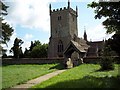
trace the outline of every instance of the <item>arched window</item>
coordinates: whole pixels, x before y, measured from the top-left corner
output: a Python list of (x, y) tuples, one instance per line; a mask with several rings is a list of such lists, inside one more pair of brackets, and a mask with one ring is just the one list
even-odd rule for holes
[(61, 40), (59, 40), (58, 45), (58, 52), (63, 52), (63, 44)]

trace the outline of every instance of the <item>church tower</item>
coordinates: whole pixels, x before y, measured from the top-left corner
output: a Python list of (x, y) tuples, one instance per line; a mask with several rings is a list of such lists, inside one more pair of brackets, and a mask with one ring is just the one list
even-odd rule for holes
[(68, 6), (63, 8), (57, 9), (55, 10), (54, 8), (52, 11), (51, 3), (49, 7), (50, 19), (50, 24), (51, 28), (50, 26), (51, 32), (50, 32), (51, 34), (49, 40), (48, 55), (49, 58), (58, 57), (63, 57), (63, 52), (66, 47), (70, 41), (71, 39), (72, 41), (75, 36), (78, 36), (77, 19), (78, 15), (78, 10), (76, 6), (76, 10), (73, 10), (70, 6), (70, 1), (68, 0)]

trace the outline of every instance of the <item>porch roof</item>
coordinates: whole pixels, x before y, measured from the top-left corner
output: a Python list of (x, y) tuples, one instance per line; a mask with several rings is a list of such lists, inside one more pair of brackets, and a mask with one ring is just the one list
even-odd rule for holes
[(81, 46), (79, 43), (72, 40), (70, 42), (64, 51), (65, 54), (68, 50), (69, 51), (70, 48), (72, 48), (78, 52), (81, 53), (81, 52), (84, 53), (86, 52), (85, 48), (87, 48), (85, 46)]

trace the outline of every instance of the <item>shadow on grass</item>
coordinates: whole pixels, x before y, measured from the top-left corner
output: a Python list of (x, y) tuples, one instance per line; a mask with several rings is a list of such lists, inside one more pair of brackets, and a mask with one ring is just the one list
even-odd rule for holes
[(66, 81), (57, 83), (53, 85), (46, 87), (47, 88), (120, 88), (120, 84), (119, 86), (120, 82), (118, 78), (119, 77), (104, 77), (98, 78), (91, 76), (86, 76), (81, 79)]
[(65, 68), (64, 64), (59, 63), (58, 65), (57, 63), (57, 65), (50, 68), (51, 69), (56, 69), (60, 70), (65, 69)]
[[(39, 63), (32, 64), (28, 63), (29, 64), (2, 64), (2, 66), (6, 66), (15, 65), (39, 65), (52, 64), (59, 64), (61, 63), (57, 63), (53, 62), (54, 63), (43, 63), (39, 64)], [(64, 69), (64, 65), (60, 64), (62, 65), (57, 65), (54, 67), (61, 67), (62, 68), (63, 67)], [(53, 67), (53, 69), (54, 69), (54, 68)]]
[(97, 70), (95, 70), (95, 72), (99, 72), (108, 71), (114, 71), (114, 69), (107, 69), (105, 70), (101, 68)]
[[(114, 68), (103, 69), (101, 68), (97, 70), (95, 70), (95, 72), (99, 72), (108, 71), (114, 71), (115, 69), (115, 65), (113, 66)], [(120, 74), (120, 64), (118, 64), (118, 74)]]

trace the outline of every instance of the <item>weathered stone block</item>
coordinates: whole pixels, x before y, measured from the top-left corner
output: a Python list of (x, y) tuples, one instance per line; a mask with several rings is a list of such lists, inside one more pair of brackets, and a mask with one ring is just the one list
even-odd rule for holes
[(66, 61), (67, 67), (68, 69), (73, 68), (73, 63), (71, 59), (72, 58), (68, 58), (67, 63)]

